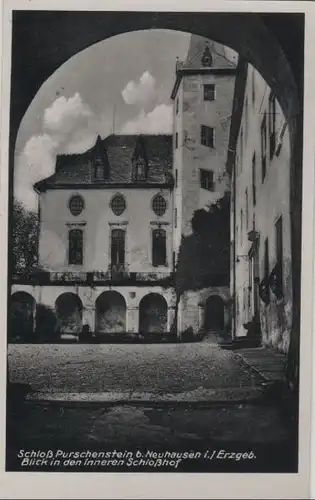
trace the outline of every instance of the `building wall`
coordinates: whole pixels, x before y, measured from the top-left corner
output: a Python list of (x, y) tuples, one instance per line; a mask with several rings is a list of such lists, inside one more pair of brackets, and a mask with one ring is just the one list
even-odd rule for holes
[[(161, 296), (166, 300), (168, 309), (167, 316), (167, 330), (169, 331), (173, 321), (174, 317), (175, 297), (173, 289), (169, 288), (155, 287), (138, 287), (126, 286), (122, 287), (116, 286), (99, 286), (93, 287), (74, 285), (64, 286), (12, 285), (12, 295), (17, 292), (25, 292), (31, 295), (35, 300), (37, 305), (41, 304), (55, 310), (55, 305), (58, 298), (65, 293), (71, 293), (78, 297), (82, 303), (82, 324), (88, 324), (92, 332), (95, 330), (96, 316), (96, 302), (98, 297), (104, 292), (110, 291), (120, 293), (125, 300), (126, 308), (126, 331), (135, 333), (139, 331), (139, 311), (141, 300), (149, 294), (153, 293)], [(117, 317), (117, 322), (121, 319)]]
[(205, 330), (205, 310), (208, 299), (213, 296), (222, 298), (222, 302), (224, 318), (224, 328), (228, 328), (230, 320), (230, 294), (229, 287), (220, 287), (210, 287), (195, 291), (186, 291), (181, 298), (179, 309), (179, 330), (182, 334), (185, 330), (191, 329), (195, 335), (200, 332)]
[[(172, 195), (169, 189), (131, 189), (96, 189), (74, 190), (58, 189), (46, 191), (40, 195), (40, 216), (39, 263), (44, 269), (57, 272), (73, 270), (82, 271), (106, 271), (110, 263), (110, 231), (114, 228), (121, 228), (126, 230), (126, 266), (130, 272), (170, 273), (172, 266), (172, 254), (173, 250), (172, 233), (173, 226), (172, 205)], [(78, 226), (84, 230), (84, 254), (82, 266), (68, 266), (68, 230)], [(167, 240), (167, 266), (152, 267), (152, 229), (157, 228), (159, 223), (166, 230)], [(121, 216), (115, 216), (110, 207), (110, 201), (117, 192), (122, 193), (126, 200), (127, 207)], [(85, 203), (85, 208), (79, 216), (73, 216), (68, 207), (69, 200), (74, 193), (83, 196)], [(167, 202), (167, 208), (165, 214), (160, 217), (155, 214), (151, 207), (152, 198), (158, 193), (162, 193)]]
[[(249, 231), (256, 230), (259, 236), (258, 245), (258, 269), (260, 282), (264, 277), (265, 241), (268, 237), (269, 257), (269, 274), (276, 264), (276, 233), (275, 224), (280, 216), (283, 222), (283, 299), (277, 299), (270, 291), (270, 302), (267, 306), (260, 298), (258, 302), (263, 343), (277, 348), (286, 353), (289, 345), (292, 314), (291, 238), (289, 197), (290, 185), (290, 148), (288, 128), (285, 129), (280, 153), (271, 159), (269, 153), (269, 105), (270, 89), (258, 73), (249, 65), (248, 70), (242, 118), (237, 143), (235, 167), (232, 182), (235, 178), (236, 200), (236, 231), (233, 235), (233, 221), (231, 221), (231, 240), (235, 241), (237, 258), (235, 264), (236, 286), (236, 309), (235, 328), (237, 336), (245, 335), (246, 331), (243, 325), (253, 318), (254, 291), (251, 287), (248, 253), (252, 243), (248, 238)], [(266, 116), (267, 131), (266, 174), (264, 180), (262, 174), (261, 143), (261, 126), (264, 115)], [(284, 124), (284, 116), (278, 102), (276, 101), (275, 129), (276, 133), (276, 145), (278, 144), (279, 136)], [(256, 203), (254, 206), (253, 187), (253, 157), (255, 153), (256, 169), (255, 181), (256, 191)], [(233, 291), (233, 266), (232, 264), (231, 281), (231, 288)], [(246, 117), (246, 100), (248, 111)], [(240, 145), (243, 138), (243, 146)], [(248, 201), (246, 204), (246, 192)]]
[[(229, 132), (234, 85), (234, 76), (225, 76), (213, 74), (203, 75), (183, 75), (177, 96), (179, 100), (179, 113), (174, 115), (174, 132), (178, 134), (178, 148), (174, 148), (174, 168), (178, 170), (178, 187), (175, 193), (175, 200), (178, 212), (181, 211), (180, 226), (177, 230), (177, 246), (182, 234), (187, 235), (191, 233), (191, 227), (190, 222), (195, 210), (206, 207), (222, 197), (225, 191), (230, 190), (230, 181), (225, 172), (225, 166), (229, 137)], [(201, 124), (215, 128), (215, 140), (214, 149), (201, 144)], [(210, 170), (214, 171), (214, 188), (212, 192), (200, 187), (200, 169)], [(203, 94), (203, 84), (215, 84), (215, 101), (205, 101)], [(176, 108), (176, 98), (173, 104)]]

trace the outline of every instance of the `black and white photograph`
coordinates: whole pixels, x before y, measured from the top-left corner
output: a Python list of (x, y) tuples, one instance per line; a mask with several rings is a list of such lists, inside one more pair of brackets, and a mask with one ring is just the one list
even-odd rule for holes
[(8, 151), (7, 284), (6, 422), (5, 471), (55, 473), (76, 473), (255, 473), (300, 473), (299, 444), (300, 355), (304, 68), (305, 17), (304, 12), (209, 12), (117, 11), (103, 10), (12, 9), (11, 28), (10, 82)]

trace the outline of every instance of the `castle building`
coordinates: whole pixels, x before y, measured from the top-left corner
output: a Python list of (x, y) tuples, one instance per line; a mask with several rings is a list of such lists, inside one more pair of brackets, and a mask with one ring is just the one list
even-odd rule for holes
[(42, 271), (32, 284), (13, 284), (13, 297), (25, 293), (30, 294), (35, 303), (55, 311), (58, 319), (57, 329), (62, 333), (79, 333), (84, 325), (88, 325), (91, 332), (97, 331), (98, 335), (122, 332), (166, 332), (170, 330), (173, 308), (173, 290), (166, 285), (173, 269), (173, 227), (172, 206), (173, 187), (172, 164), (172, 139), (171, 135), (149, 136), (120, 136), (112, 135), (103, 140), (99, 137), (91, 150), (79, 155), (62, 155), (57, 157), (55, 172), (51, 176), (36, 183), (34, 187), (39, 197), (39, 227), (38, 264)]
[[(99, 136), (94, 146), (83, 154), (57, 156), (54, 174), (36, 183), (34, 187), (39, 197), (38, 275), (29, 280), (13, 279), (12, 300), (28, 303), (30, 331), (38, 329), (44, 316), (40, 311), (48, 309), (58, 317), (56, 327), (59, 332), (79, 334), (85, 326), (100, 337), (125, 332), (129, 334), (183, 332), (190, 329), (195, 336), (200, 331), (230, 328), (230, 265), (229, 261), (230, 215), (228, 204), (228, 217), (214, 227), (207, 242), (211, 247), (222, 235), (226, 236), (215, 258), (215, 270), (207, 270), (208, 247), (203, 248), (194, 228), (193, 221), (199, 213), (207, 214), (217, 201), (230, 196), (230, 178), (226, 170), (236, 65), (227, 58), (224, 47), (200, 37), (192, 36), (187, 58), (183, 63), (177, 62), (174, 87), (171, 96), (173, 103), (173, 135), (112, 135), (102, 140)], [(178, 266), (184, 269), (186, 283), (179, 297), (176, 283)], [(189, 259), (182, 262), (185, 253)]]
[[(189, 239), (193, 239), (192, 219), (198, 210), (203, 209), (209, 210), (211, 206), (224, 196), (230, 196), (230, 180), (226, 168), (236, 67), (235, 62), (228, 57), (225, 46), (198, 36), (192, 36), (186, 62), (177, 61), (175, 83), (171, 95), (173, 102), (173, 153), (175, 185), (174, 190), (174, 251), (177, 259), (184, 236), (188, 246)], [(204, 285), (198, 286), (199, 290), (188, 290), (183, 293), (180, 304), (179, 323), (179, 330), (190, 328), (197, 330), (228, 327), (230, 294), (229, 283), (229, 245), (216, 257), (216, 276), (209, 276)], [(229, 222), (224, 220), (225, 229), (229, 239)], [(213, 241), (217, 238), (216, 229), (212, 236)], [(193, 265), (193, 257), (189, 265)]]
[(234, 318), (233, 333), (236, 338), (250, 334), (260, 337), (264, 345), (272, 346), (284, 352), (288, 352), (292, 317), (292, 281), (290, 195), (290, 143), (288, 127), (278, 101), (258, 72), (249, 64), (240, 59), (236, 78), (229, 148), (228, 168), (231, 174), (232, 193), (231, 212), (231, 240), (233, 249), (231, 261), (231, 294), (234, 299)]

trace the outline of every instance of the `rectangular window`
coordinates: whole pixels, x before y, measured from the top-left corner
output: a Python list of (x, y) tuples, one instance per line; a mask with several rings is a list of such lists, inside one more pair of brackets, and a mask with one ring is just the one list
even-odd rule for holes
[(206, 84), (203, 86), (204, 90), (204, 100), (207, 101), (214, 101), (215, 99), (215, 85), (213, 84)]
[(261, 126), (261, 153), (262, 173), (262, 182), (264, 181), (266, 174), (266, 160), (267, 144), (267, 140), (266, 119), (266, 113), (264, 113), (264, 115)]
[(68, 236), (68, 261), (70, 265), (83, 265), (83, 229), (70, 229)]
[(178, 185), (178, 169), (175, 169), (175, 186), (177, 189)]
[(94, 172), (95, 180), (104, 180), (104, 167), (102, 163), (98, 161), (95, 162)]
[(268, 238), (265, 239), (264, 250), (264, 276), (265, 278), (269, 276), (269, 245)]
[(205, 189), (209, 191), (213, 191), (214, 187), (214, 175), (213, 171), (209, 170), (200, 169), (200, 184), (201, 188)]
[(246, 96), (245, 104), (244, 121), (245, 138), (245, 142), (247, 141), (248, 133), (248, 99)]
[(281, 296), (283, 293), (283, 224), (282, 217), (280, 217), (276, 222), (275, 226), (276, 228), (276, 255), (278, 271), (278, 278), (279, 290)]
[(208, 147), (213, 148), (214, 146), (214, 128), (203, 125), (201, 125), (201, 144)]
[(257, 205), (256, 204), (256, 155), (254, 152), (252, 159), (252, 190), (253, 202), (253, 206)]
[(240, 139), (239, 152), (240, 150), (239, 157), (239, 173), (243, 172), (242, 171), (243, 153), (243, 129), (241, 129), (240, 135)]
[(252, 101), (254, 105), (255, 102), (255, 71), (253, 68), (252, 75)]
[(176, 116), (178, 114), (179, 108), (179, 100), (177, 97), (176, 102)]
[(269, 99), (269, 132), (269, 151), (270, 161), (273, 157), (275, 152), (276, 138), (276, 99), (274, 94), (271, 94), (271, 95)]
[(111, 233), (111, 265), (113, 266), (120, 265), (124, 265), (125, 263), (125, 231), (120, 229), (113, 229)]
[(176, 132), (175, 137), (175, 149), (179, 148), (178, 147), (178, 132)]
[(134, 160), (134, 164), (133, 166), (134, 170), (134, 174), (133, 176), (135, 181), (145, 181), (146, 179), (146, 172), (147, 170), (145, 160), (141, 158), (138, 158)]
[(152, 263), (154, 267), (161, 266), (166, 266), (166, 231), (162, 229), (152, 229)]
[(246, 215), (246, 229), (248, 229), (249, 221), (249, 211), (248, 194), (248, 190), (246, 187), (245, 194), (246, 211), (245, 217)]

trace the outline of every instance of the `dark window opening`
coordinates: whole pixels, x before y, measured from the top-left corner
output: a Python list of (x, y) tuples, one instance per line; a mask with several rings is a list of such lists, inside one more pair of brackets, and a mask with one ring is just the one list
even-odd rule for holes
[(175, 186), (177, 189), (178, 185), (178, 169), (175, 169)]
[(203, 125), (201, 127), (201, 144), (208, 147), (213, 148), (214, 146), (214, 128)]
[(252, 101), (254, 105), (255, 99), (255, 73), (253, 69), (252, 76)]
[(263, 120), (261, 126), (261, 153), (262, 173), (262, 182), (264, 181), (266, 174), (266, 164), (267, 144), (267, 140), (266, 119), (266, 114), (264, 114)]
[(270, 161), (273, 157), (275, 152), (276, 140), (276, 99), (274, 94), (272, 94), (269, 99), (269, 151)]
[(214, 187), (214, 175), (213, 171), (209, 170), (200, 169), (200, 184), (201, 188), (211, 191), (213, 191)]
[(69, 242), (68, 240), (69, 245), (68, 250), (69, 250), (68, 257), (68, 261), (70, 265), (82, 265), (83, 261), (83, 230), (79, 229), (73, 229), (69, 231)]
[(215, 99), (215, 85), (213, 84), (206, 84), (203, 86), (204, 90), (204, 100), (207, 101), (214, 101)]
[(265, 239), (264, 248), (264, 276), (266, 279), (269, 275), (269, 245), (268, 238)]
[(166, 266), (166, 231), (162, 229), (154, 229), (152, 232), (152, 263), (154, 267), (161, 266)]
[(254, 207), (256, 204), (256, 156), (254, 152), (252, 159), (252, 187), (253, 203)]
[(178, 114), (179, 108), (179, 100), (177, 97), (176, 102), (176, 116)]
[(280, 217), (276, 222), (276, 249), (277, 269), (278, 295), (281, 296), (283, 295), (283, 224), (282, 217)]
[(111, 265), (113, 266), (120, 265), (124, 265), (125, 263), (125, 231), (120, 229), (114, 229), (111, 233)]
[(177, 227), (177, 209), (175, 206), (174, 217), (174, 225), (176, 229)]
[(178, 147), (178, 132), (176, 132), (175, 137), (175, 149), (179, 148)]

